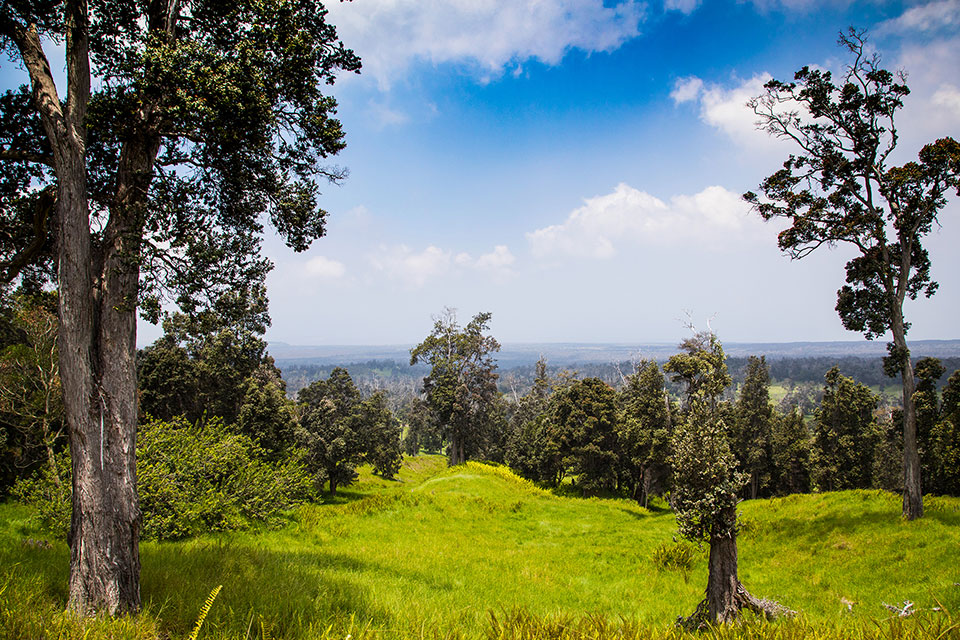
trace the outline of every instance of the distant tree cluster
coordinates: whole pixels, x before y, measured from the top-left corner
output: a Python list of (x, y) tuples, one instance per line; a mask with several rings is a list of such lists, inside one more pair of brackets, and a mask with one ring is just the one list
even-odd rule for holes
[[(833, 366), (821, 379), (814, 401), (775, 404), (770, 395), (770, 366), (765, 357), (750, 356), (738, 372), (742, 382), (735, 386), (722, 350), (694, 349), (686, 342), (669, 362), (640, 361), (617, 388), (600, 379), (562, 370), (551, 376), (545, 359), (538, 360), (525, 393), (492, 394), (497, 372), (490, 354), (497, 342), (485, 334), (491, 316), (481, 313), (462, 329), (450, 311), (436, 323), (432, 334), (414, 353), (429, 353), (435, 368), (425, 380), (423, 397), (407, 402), (400, 413), (405, 425), (404, 449), (409, 453), (446, 451), (453, 465), (469, 458), (503, 462), (522, 476), (546, 486), (570, 488), (584, 495), (622, 495), (647, 505), (651, 496), (675, 497), (683, 488), (675, 476), (675, 458), (680, 426), (688, 423), (697, 398), (705, 397), (734, 462), (734, 470), (745, 480), (735, 491), (739, 500), (797, 493), (862, 488), (903, 489), (901, 412), (883, 404), (879, 395)], [(937, 358), (923, 358), (916, 362), (920, 448), (926, 485), (933, 493), (958, 494), (960, 371), (941, 384), (945, 369)], [(460, 437), (464, 455), (449, 448)]]

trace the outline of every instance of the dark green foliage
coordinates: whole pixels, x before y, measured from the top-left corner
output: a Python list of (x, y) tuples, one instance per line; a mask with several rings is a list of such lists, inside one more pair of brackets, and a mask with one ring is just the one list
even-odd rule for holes
[(365, 447), (364, 460), (373, 467), (374, 472), (388, 479), (392, 479), (399, 470), (402, 464), (401, 439), (402, 427), (387, 407), (386, 394), (378, 392), (360, 404), (359, 411), (364, 433)]
[(266, 342), (260, 337), (269, 322), (266, 313), (266, 300), (261, 290), (245, 293), (232, 293), (218, 301), (218, 311), (191, 317), (181, 314), (167, 315), (164, 320), (164, 336), (140, 352), (138, 362), (140, 409), (142, 414), (166, 420), (182, 415), (189, 423), (216, 417), (231, 425), (239, 432), (253, 438), (273, 457), (280, 457), (283, 451), (294, 444), (294, 413), (292, 404), (286, 397), (286, 386), (271, 357), (265, 354)]
[(731, 427), (731, 447), (738, 461), (738, 469), (749, 477), (747, 492), (749, 498), (756, 499), (769, 483), (772, 470), (771, 425), (773, 418), (773, 413), (769, 398), (769, 372), (765, 357), (751, 356), (747, 366), (746, 378), (738, 396), (735, 407), (735, 414)]
[(546, 360), (542, 357), (536, 362), (534, 378), (530, 391), (519, 399), (513, 406), (509, 424), (509, 435), (505, 448), (505, 463), (519, 475), (530, 480), (551, 484), (558, 482), (556, 465), (549, 462), (557, 458), (547, 439), (546, 421), (544, 417), (552, 389), (547, 370)]
[(773, 467), (772, 492), (779, 495), (810, 492), (811, 436), (800, 410), (795, 409), (786, 414), (773, 413), (770, 445)]
[(441, 426), (425, 401), (418, 397), (414, 397), (402, 408), (402, 418), (406, 426), (406, 433), (403, 440), (404, 452), (411, 456), (416, 455), (422, 450), (428, 453), (440, 453), (443, 447), (443, 435)]
[[(143, 518), (141, 531), (144, 538), (175, 539), (193, 536), (207, 532), (246, 529), (257, 523), (269, 523), (277, 519), (281, 513), (311, 496), (311, 481), (297, 454), (272, 463), (265, 461), (265, 453), (251, 438), (231, 432), (219, 419), (193, 426), (180, 417), (171, 421), (154, 420), (141, 425), (138, 432), (137, 455), (138, 487)], [(70, 488), (58, 492), (48, 468), (44, 468), (39, 475), (21, 483), (16, 490), (19, 499), (38, 506), (40, 519), (47, 528), (66, 538), (70, 522)], [(57, 459), (63, 473), (69, 472), (69, 455), (65, 453)]]
[(623, 485), (628, 488), (629, 495), (645, 505), (651, 493), (661, 493), (666, 489), (670, 470), (671, 442), (673, 432), (672, 415), (675, 411), (671, 404), (664, 388), (664, 377), (655, 361), (646, 361), (638, 364), (634, 373), (628, 377), (618, 396), (619, 417), (617, 430), (619, 459)]
[(357, 477), (355, 467), (362, 459), (364, 448), (357, 411), (361, 402), (360, 394), (346, 370), (336, 367), (328, 379), (315, 382), (298, 392), (298, 401), (303, 407), (297, 437), (299, 444), (306, 450), (308, 467), (315, 476), (318, 484), (329, 483), (330, 493), (335, 495), (337, 487), (349, 484)]
[(0, 321), (6, 338), (0, 345), (0, 494), (5, 493), (17, 479), (31, 474), (41, 464), (46, 464), (60, 483), (69, 483), (69, 472), (65, 475), (56, 470), (55, 455), (66, 443), (66, 431), (57, 346), (58, 327), (56, 314), (57, 298), (56, 293), (42, 292), (28, 293), (22, 289), (11, 297)]
[(243, 386), (244, 393), (238, 414), (236, 427), (240, 432), (253, 438), (271, 455), (277, 456), (295, 444), (294, 428), (295, 420), (293, 403), (286, 397), (285, 384), (269, 355), (265, 360), (246, 380)]
[(616, 430), (617, 424), (616, 393), (608, 384), (596, 378), (589, 378), (574, 383), (553, 393), (545, 419), (546, 436), (551, 442), (547, 450), (555, 448), (563, 474), (573, 475), (585, 496), (602, 490), (613, 490), (616, 484), (617, 448)]
[(458, 324), (455, 311), (448, 308), (443, 315), (435, 320), (432, 332), (424, 341), (411, 350), (411, 365), (423, 362), (431, 365), (431, 373), (423, 379), (423, 389), (430, 407), (443, 429), (448, 446), (450, 465), (461, 464), (469, 459), (495, 457), (488, 454), (503, 444), (503, 412), (498, 400), (496, 362), (492, 355), (500, 349), (499, 343), (490, 335), (486, 335), (492, 315), (488, 313), (478, 313), (464, 328)]
[(686, 339), (679, 345), (681, 353), (671, 357), (664, 366), (664, 371), (671, 374), (672, 380), (683, 385), (688, 407), (694, 396), (699, 396), (710, 405), (712, 409), (716, 407), (721, 397), (732, 380), (728, 372), (724, 352), (715, 335), (709, 332), (698, 332), (693, 336)]
[[(341, 71), (358, 71), (360, 60), (342, 45), (319, 2), (269, 3), (246, 2), (232, 3), (191, 2), (186, 5), (171, 4), (169, 17), (164, 3), (133, 5), (112, 0), (90, 2), (90, 44), (93, 76), (110, 80), (97, 84), (87, 109), (89, 193), (93, 215), (104, 220), (115, 203), (116, 174), (123, 165), (120, 153), (134, 149), (145, 155), (147, 175), (134, 178), (144, 190), (133, 216), (142, 241), (130, 257), (142, 267), (140, 293), (145, 315), (157, 317), (159, 293), (169, 289), (180, 306), (191, 313), (211, 304), (239, 283), (261, 282), (271, 264), (259, 255), (264, 215), (289, 245), (299, 252), (324, 233), (325, 212), (317, 206), (316, 175), (338, 182), (347, 172), (323, 163), (345, 146), (334, 99), (322, 93)], [(28, 89), (21, 87), (0, 96), (0, 141), (10, 153), (0, 173), (0, 266), (11, 276), (32, 280), (51, 277), (52, 192), (32, 188), (52, 182), (50, 148)], [(5, 8), (0, 40), (6, 50), (11, 33), (35, 20), (30, 14), (59, 17), (36, 23), (42, 37), (63, 38), (61, 11), (29, 2)]]
[(316, 381), (298, 393), (301, 415), (300, 424), (296, 436), (299, 443), (306, 451), (306, 461), (318, 484), (329, 483), (330, 493), (335, 495), (337, 487), (351, 484), (357, 477), (356, 466), (364, 462), (372, 464), (376, 472), (389, 479), (395, 474), (402, 460), (400, 425), (386, 406), (385, 396), (379, 392), (366, 400), (362, 399), (348, 372), (341, 368), (335, 368), (328, 379)]
[[(946, 371), (941, 361), (936, 358), (923, 358), (915, 364), (915, 373), (917, 382), (914, 397), (917, 419), (917, 436), (923, 477), (927, 483), (935, 480), (934, 461), (930, 444), (931, 435), (940, 419), (941, 410), (938, 389), (938, 383)], [(898, 414), (895, 424), (899, 426), (903, 416)], [(897, 440), (902, 448), (902, 436)], [(933, 491), (932, 485), (928, 490)]]
[(821, 490), (828, 491), (859, 488), (867, 488), (871, 486), (874, 451), (881, 434), (873, 415), (878, 399), (868, 388), (840, 374), (839, 369), (835, 367), (826, 374), (822, 403), (814, 413), (813, 468), (813, 483)]
[(931, 473), (931, 491), (938, 494), (960, 495), (960, 369), (951, 375), (942, 393), (942, 405), (940, 418), (931, 431), (929, 442)]
[(672, 445), (673, 490), (671, 500), (681, 535), (692, 541), (711, 541), (735, 535), (737, 528), (736, 506), (739, 501), (738, 496), (748, 477), (736, 471), (737, 463), (729, 444), (726, 428), (716, 401), (730, 382), (722, 346), (712, 332), (699, 332), (681, 344), (682, 353), (670, 359), (663, 369), (673, 372), (686, 384), (687, 406), (685, 414), (675, 430)]

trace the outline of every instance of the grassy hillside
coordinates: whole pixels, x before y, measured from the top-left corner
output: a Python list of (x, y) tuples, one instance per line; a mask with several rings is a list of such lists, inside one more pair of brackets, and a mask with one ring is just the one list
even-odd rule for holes
[[(674, 635), (672, 620), (693, 610), (706, 583), (705, 551), (696, 551), (689, 571), (659, 570), (652, 559), (656, 548), (674, 548), (675, 523), (668, 510), (646, 511), (627, 501), (556, 497), (500, 469), (472, 463), (449, 471), (441, 457), (408, 458), (397, 482), (387, 482), (368, 474), (331, 504), (303, 506), (282, 530), (208, 537), (175, 543), (142, 544), (142, 592), (147, 613), (136, 620), (82, 623), (60, 613), (65, 603), (68, 553), (65, 543), (37, 544), (27, 509), (14, 504), (0, 505), (0, 632), (7, 637), (187, 637), (210, 590), (223, 584), (198, 638), (379, 636), (386, 637), (599, 637), (616, 633), (639, 637)], [(912, 600), (917, 608), (960, 611), (960, 499), (927, 498), (927, 518), (911, 523), (899, 520), (899, 496), (857, 491), (743, 503), (744, 528), (740, 540), (740, 575), (748, 589), (802, 611), (799, 623), (753, 629), (760, 636), (803, 637), (813, 629), (840, 628), (882, 638), (927, 627), (933, 639), (953, 624), (945, 613), (930, 613), (905, 627), (873, 623), (890, 615), (883, 605)], [(956, 626), (945, 637), (960, 637)]]

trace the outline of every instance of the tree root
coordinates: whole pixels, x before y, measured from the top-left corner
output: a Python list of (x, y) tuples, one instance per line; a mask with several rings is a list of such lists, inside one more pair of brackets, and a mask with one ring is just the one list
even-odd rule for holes
[(769, 622), (782, 617), (792, 617), (797, 613), (773, 600), (757, 598), (751, 594), (738, 582), (732, 598), (724, 598), (728, 601), (725, 606), (718, 607), (718, 611), (711, 611), (709, 596), (703, 599), (697, 606), (694, 612), (688, 617), (679, 616), (676, 622), (677, 626), (689, 631), (699, 631), (708, 629), (718, 624), (725, 624), (735, 621), (743, 610), (748, 610), (765, 617)]

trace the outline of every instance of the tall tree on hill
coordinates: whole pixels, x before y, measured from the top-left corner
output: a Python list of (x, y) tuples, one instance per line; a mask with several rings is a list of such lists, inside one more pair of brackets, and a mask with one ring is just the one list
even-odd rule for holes
[(674, 489), (671, 498), (681, 536), (697, 542), (708, 541), (710, 545), (708, 581), (705, 598), (690, 617), (678, 619), (678, 624), (688, 629), (700, 629), (710, 625), (732, 622), (739, 617), (741, 610), (747, 609), (771, 618), (791, 613), (779, 604), (752, 596), (739, 581), (737, 540), (738, 528), (736, 507), (747, 476), (736, 470), (737, 462), (730, 449), (727, 432), (719, 406), (719, 397), (730, 382), (722, 347), (713, 332), (699, 332), (681, 344), (682, 353), (672, 357), (663, 368), (681, 375), (686, 388), (687, 404), (683, 420), (677, 425), (673, 440), (673, 458)]
[[(136, 316), (138, 307), (155, 321), (160, 313), (159, 296), (164, 290), (186, 313), (197, 311), (226, 290), (262, 281), (270, 264), (259, 252), (263, 218), (268, 218), (290, 247), (301, 251), (323, 233), (325, 213), (317, 206), (316, 175), (339, 180), (345, 173), (321, 164), (344, 147), (342, 126), (334, 117), (336, 102), (321, 91), (341, 70), (359, 70), (359, 60), (340, 43), (323, 7), (315, 0), (212, 2), (208, 0), (162, 0), (134, 3), (112, 0), (25, 0), (5, 3), (0, 16), (0, 47), (27, 69), (32, 87), (13, 88), (0, 99), (0, 145), (0, 264), (6, 281), (56, 273), (59, 288), (60, 364), (74, 478), (69, 608), (82, 613), (135, 611), (140, 607), (138, 538), (140, 523), (135, 473), (136, 399)], [(42, 43), (64, 42), (67, 87), (57, 87)]]
[(604, 490), (613, 489), (618, 458), (616, 431), (617, 425), (616, 394), (610, 386), (598, 378), (588, 378), (576, 382), (556, 392), (550, 399), (548, 411), (544, 418), (548, 450), (555, 450), (559, 456), (561, 470), (575, 476), (579, 487), (585, 496)]
[(810, 465), (811, 449), (810, 434), (805, 422), (803, 414), (796, 407), (784, 415), (776, 411), (773, 417), (771, 433), (771, 454), (773, 465), (773, 492), (780, 495), (809, 492), (810, 486)]
[(433, 331), (424, 341), (411, 350), (411, 366), (420, 362), (429, 363), (432, 368), (423, 385), (429, 405), (443, 427), (448, 446), (449, 465), (461, 464), (487, 448), (497, 424), (498, 410), (497, 365), (492, 355), (500, 349), (499, 343), (491, 336), (486, 334), (492, 314), (479, 312), (464, 328), (458, 324), (455, 310), (447, 308), (441, 316), (435, 319)]
[(873, 415), (879, 399), (869, 388), (841, 374), (838, 367), (834, 367), (826, 374), (822, 402), (814, 413), (813, 468), (813, 479), (820, 489), (828, 491), (871, 487), (874, 449), (881, 435)]
[(628, 377), (618, 396), (618, 403), (620, 415), (618, 422), (618, 436), (621, 464), (632, 485), (631, 496), (646, 507), (650, 493), (658, 490), (662, 491), (670, 470), (671, 441), (673, 429), (670, 401), (664, 387), (664, 377), (656, 361), (646, 361), (638, 364), (634, 373)]
[(739, 469), (749, 477), (747, 485), (749, 498), (756, 499), (760, 491), (770, 481), (772, 452), (771, 447), (771, 427), (773, 413), (769, 398), (769, 370), (764, 357), (751, 356), (748, 362), (745, 380), (737, 399), (731, 437), (731, 445), (738, 462)]
[(764, 199), (751, 191), (743, 195), (765, 220), (781, 218), (792, 224), (779, 235), (779, 247), (795, 259), (803, 258), (822, 245), (849, 244), (860, 253), (846, 264), (846, 284), (838, 292), (836, 308), (845, 327), (873, 339), (889, 332), (892, 336), (884, 368), (890, 376), (900, 375), (902, 381), (904, 462), (903, 515), (910, 520), (923, 516), (921, 475), (914, 401), (915, 381), (906, 335), (910, 325), (903, 313), (904, 300), (934, 295), (938, 284), (931, 280), (929, 256), (921, 241), (932, 230), (951, 190), (960, 194), (960, 143), (947, 136), (923, 147), (916, 162), (891, 167), (887, 161), (899, 141), (894, 115), (909, 92), (903, 73), (895, 74), (881, 68), (878, 56), (868, 54), (863, 32), (852, 30), (840, 35), (840, 44), (855, 57), (838, 85), (830, 72), (803, 67), (790, 82), (772, 80), (765, 85), (766, 92), (749, 102), (765, 130), (774, 136), (794, 142), (801, 152), (789, 156), (780, 170), (766, 178), (760, 186)]

